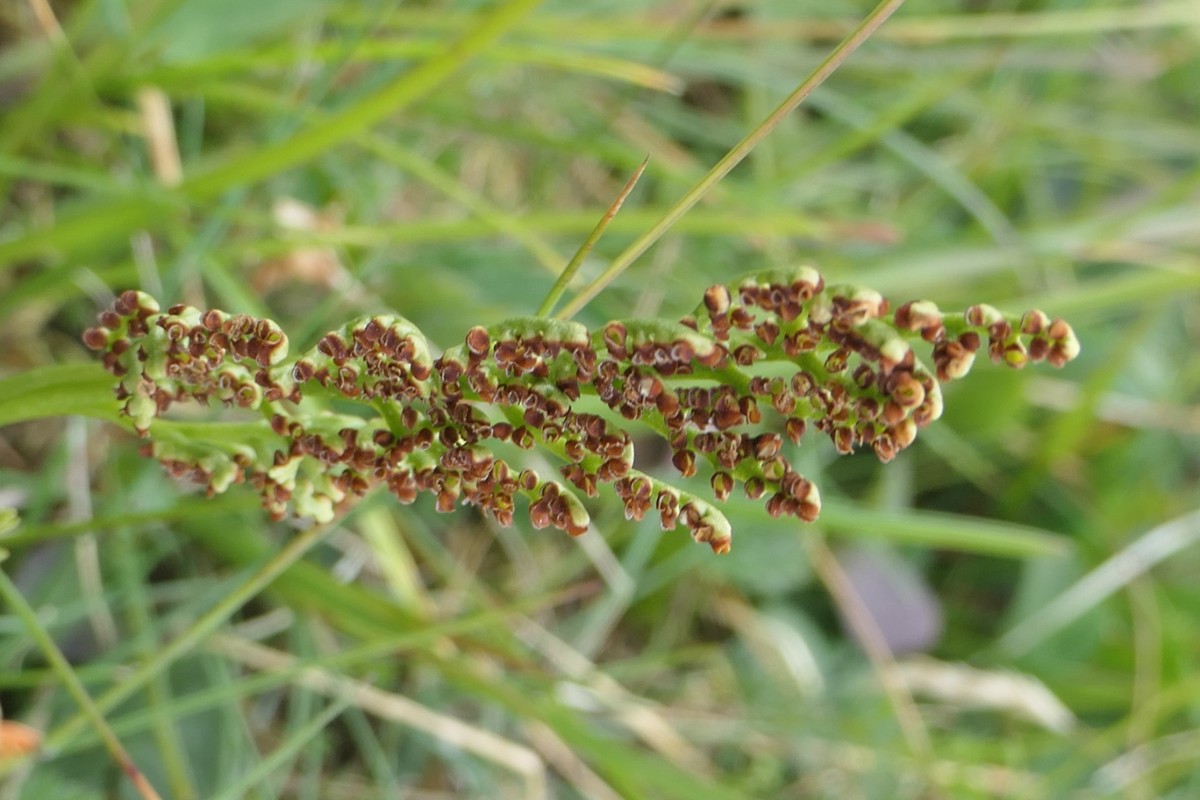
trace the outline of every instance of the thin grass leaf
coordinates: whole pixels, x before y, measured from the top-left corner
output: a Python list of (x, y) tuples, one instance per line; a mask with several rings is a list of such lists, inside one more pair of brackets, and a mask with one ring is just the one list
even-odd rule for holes
[(80, 362), (72, 364), (60, 364), (48, 365), (0, 380), (0, 426), (57, 416), (79, 415), (114, 421), (118, 421), (118, 405), (112, 394), (112, 379), (95, 362)]
[(561, 319), (570, 319), (659, 239), (678, 219), (682, 217), (712, 188), (737, 166), (754, 148), (764, 138), (820, 85), (903, 4), (904, 0), (883, 0), (769, 116), (736, 145), (693, 187), (663, 215), (661, 219), (618, 256), (605, 271), (574, 297), (555, 316)]
[(996, 648), (1012, 658), (1025, 653), (1098, 606), (1103, 601), (1166, 559), (1189, 547), (1200, 539), (1200, 511), (1178, 517), (1145, 533), (1106, 560), (1053, 600), (1038, 610), (1037, 614), (1016, 624), (997, 641)]

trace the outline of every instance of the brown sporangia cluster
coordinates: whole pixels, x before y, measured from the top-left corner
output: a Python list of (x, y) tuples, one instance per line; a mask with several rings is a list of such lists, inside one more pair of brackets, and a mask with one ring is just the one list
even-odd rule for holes
[[(153, 299), (139, 292), (126, 291), (117, 298), (112, 307), (99, 315), (100, 326), (86, 330), (82, 339), (90, 348), (104, 351), (103, 365), (121, 380), (115, 391), (140, 434), (144, 435), (152, 418), (167, 411), (173, 403), (191, 399), (207, 404), (212, 399), (244, 408), (255, 408), (265, 397), (269, 400), (300, 399), (278, 385), (269, 369), (287, 355), (287, 338), (274, 322), (212, 310), (205, 312), (183, 306), (174, 306), (164, 316)], [(162, 340), (163, 348), (141, 346), (146, 339)]]
[[(596, 496), (602, 483), (612, 485), (630, 519), (655, 514), (666, 530), (681, 524), (719, 553), (730, 549), (731, 526), (714, 504), (633, 468), (634, 443), (623, 422), (640, 419), (670, 443), (674, 467), (686, 478), (705, 470), (715, 499), (726, 500), (739, 485), (749, 498), (762, 499), (769, 513), (813, 521), (820, 511), (820, 494), (812, 482), (792, 469), (786, 453), (812, 429), (826, 434), (842, 454), (867, 445), (888, 462), (942, 412), (941, 382), (964, 376), (985, 342), (991, 359), (1015, 367), (1044, 359), (1059, 367), (1076, 356), (1079, 346), (1069, 325), (1034, 311), (1013, 319), (988, 306), (972, 306), (963, 314), (942, 314), (932, 303), (915, 300), (890, 313), (887, 301), (872, 290), (827, 286), (815, 269), (803, 267), (752, 275), (733, 287), (712, 286), (694, 314), (676, 323), (653, 320), (613, 321), (593, 333), (577, 323), (529, 317), (469, 330), (463, 343), (435, 357), (423, 334), (404, 318), (377, 316), (357, 320), (324, 336), (310, 352), (287, 364), (287, 339), (272, 321), (175, 305), (163, 314), (152, 297), (126, 291), (83, 337), (119, 380), (116, 393), (136, 432), (149, 439), (147, 450), (177, 476), (191, 478), (216, 493), (239, 481), (255, 485), (272, 517), (294, 514), (324, 521), (375, 486), (383, 486), (405, 503), (428, 491), (442, 512), (467, 502), (483, 509), (504, 526), (512, 523), (517, 494), (527, 497), (534, 527), (556, 526), (575, 536), (587, 530), (590, 518), (577, 494)], [(178, 402), (219, 403), (260, 413), (258, 421), (182, 426), (152, 422)], [(508, 463), (535, 446), (561, 460), (561, 482)], [(932, 371), (917, 358), (910, 341), (931, 344)], [(360, 413), (336, 413), (326, 408), (332, 399), (355, 401)], [(599, 398), (608, 414), (582, 401), (584, 396)]]

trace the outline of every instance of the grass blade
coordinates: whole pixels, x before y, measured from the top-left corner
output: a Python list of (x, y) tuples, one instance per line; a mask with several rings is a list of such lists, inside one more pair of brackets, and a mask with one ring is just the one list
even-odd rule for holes
[(660, 220), (619, 255), (605, 271), (573, 298), (556, 316), (565, 319), (571, 318), (625, 270), (660, 238), (678, 219), (684, 215), (711, 189), (741, 162), (767, 135), (820, 85), (894, 13), (903, 5), (904, 0), (883, 0), (769, 116), (736, 145), (691, 189), (664, 214)]

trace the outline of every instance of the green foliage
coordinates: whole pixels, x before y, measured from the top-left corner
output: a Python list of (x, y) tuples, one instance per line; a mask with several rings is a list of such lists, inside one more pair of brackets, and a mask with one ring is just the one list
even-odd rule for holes
[[(774, 129), (759, 125), (864, 17), (864, 4), (767, 0), (750, 4), (457, 2), (0, 2), (0, 523), (5, 573), (21, 597), (0, 615), (0, 709), (45, 734), (39, 754), (0, 762), (5, 797), (134, 795), (111, 736), (163, 796), (178, 797), (813, 797), (1196, 796), (1197, 500), (1195, 192), (1200, 171), (1194, 2), (908, 3)], [(405, 407), (427, 414), (454, 383), (491, 426), (522, 427), (526, 408), (471, 396), (472, 339), (486, 333), (486, 384), (517, 382), (624, 437), (611, 456), (568, 457), (566, 440), (481, 438), (486, 457), (538, 477), (505, 528), (495, 505), (440, 514), (435, 491), (398, 504), (386, 483), (316, 489), (325, 470), (296, 459), (296, 486), (330, 522), (271, 521), (252, 482), (299, 427), (344, 455), (343, 430), (380, 455), (374, 432), (406, 436)], [(690, 375), (636, 367), (676, 396), (701, 388), (755, 395), (762, 419), (728, 428), (740, 437), (779, 434), (788, 472), (820, 485), (820, 517), (806, 525), (776, 505), (757, 458), (724, 467), (687, 419), (680, 447), (657, 405), (628, 419), (595, 379), (564, 388), (495, 365), (501, 342), (558, 341), (548, 372), (574, 369), (565, 343), (620, 365), (611, 387), (622, 397), (639, 346), (687, 343)], [(858, 401), (862, 351), (825, 366), (846, 330), (881, 354), (911, 346), (915, 384), (871, 385), (877, 400), (940, 389), (946, 412), (884, 466), (859, 427), (812, 436), (828, 409), (787, 403), (794, 374), (843, 383)], [(163, 369), (122, 396), (79, 336), (126, 291), (254, 322), (267, 348), (221, 359), (212, 383), (170, 376), (168, 328), (108, 326), (100, 346), (139, 339), (147, 362), (110, 361), (129, 375)], [(367, 400), (365, 369), (347, 389), (314, 378), (334, 360), (318, 347), (329, 331), (347, 345), (374, 320), (412, 342), (413, 398)], [(749, 330), (734, 323), (744, 272), (783, 286), (772, 267), (813, 263), (825, 280), (813, 352), (787, 353), (788, 322), (755, 304)], [(667, 530), (643, 480), (726, 519), (736, 546), (722, 559)], [(979, 360), (1065, 359), (1074, 349), (1040, 316), (996, 318), (981, 302), (1069, 318), (1085, 348), (1062, 370), (980, 368), (954, 381), (977, 334)], [(558, 320), (532, 319), (566, 264), (648, 154), (646, 172), (564, 290)], [(576, 539), (531, 530), (528, 512), (549, 484), (576, 497), (592, 531)], [(881, 297), (929, 300), (837, 328), (832, 298), (869, 309)], [(881, 647), (941, 620), (941, 632), (893, 664)], [(710, 285), (729, 289), (728, 330), (698, 300)], [(289, 379), (300, 362), (314, 367), (295, 404)], [(806, 418), (803, 445), (787, 441), (787, 419)], [(203, 313), (156, 311), (195, 329)], [(739, 167), (721, 159), (757, 133)], [(176, 479), (140, 449), (172, 459)], [(689, 363), (717, 351), (724, 366)], [(171, 386), (169, 411), (152, 392)]]

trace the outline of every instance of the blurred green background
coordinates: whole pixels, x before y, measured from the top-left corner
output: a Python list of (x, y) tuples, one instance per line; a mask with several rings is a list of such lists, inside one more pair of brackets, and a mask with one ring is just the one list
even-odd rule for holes
[[(1200, 3), (1060, 0), (912, 0), (669, 234), (578, 316), (589, 325), (631, 315), (678, 317), (694, 307), (705, 287), (767, 266), (812, 261), (833, 281), (866, 283), (900, 302), (922, 296), (948, 309), (975, 302), (1068, 317), (1085, 349), (1066, 370), (1008, 371), (984, 362), (947, 392), (947, 416), (886, 468), (867, 453), (841, 458), (815, 437), (795, 457), (827, 498), (823, 518), (812, 526), (769, 520), (756, 504), (730, 500), (734, 553), (722, 558), (653, 522), (628, 523), (611, 495), (591, 504), (595, 529), (579, 540), (519, 523), (505, 531), (469, 509), (438, 516), (429, 497), (408, 508), (373, 495), (265, 589), (256, 584), (297, 531), (269, 523), (244, 487), (209, 501), (172, 482), (120, 427), (13, 399), (50, 365), (81, 363), (79, 397), (108, 397), (78, 336), (117, 290), (137, 287), (162, 299), (271, 316), (303, 347), (352, 316), (389, 309), (409, 317), (442, 347), (457, 343), (467, 328), (530, 312), (644, 155), (650, 167), (573, 286), (580, 289), (770, 112), (873, 6), (859, 0), (396, 2), (317, 0), (8, 0), (0, 6), (0, 372), (0, 420), (27, 420), (0, 429), (0, 505), (19, 512), (4, 568), (58, 642), (129, 752), (165, 798), (1200, 797), (1200, 490), (1200, 358)], [(40, 757), (0, 762), (0, 798), (136, 797), (10, 607), (0, 618), (0, 708), (49, 737)]]

